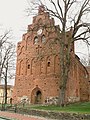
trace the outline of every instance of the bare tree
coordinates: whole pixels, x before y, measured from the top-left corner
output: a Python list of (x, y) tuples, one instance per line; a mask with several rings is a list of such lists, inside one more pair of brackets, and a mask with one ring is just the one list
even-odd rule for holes
[[(90, 0), (47, 0), (37, 0), (32, 3), (34, 5), (35, 9), (33, 7), (32, 10), (36, 10), (38, 5), (42, 5), (44, 6), (46, 11), (48, 11), (50, 15), (57, 19), (60, 26), (60, 31), (58, 35), (58, 39), (60, 46), (61, 44), (60, 51), (60, 69), (61, 67), (60, 76), (60, 88), (59, 101), (59, 105), (64, 106), (65, 104), (65, 98), (66, 86), (68, 79), (70, 68), (70, 64), (72, 48), (72, 43), (73, 45), (74, 41), (82, 40), (89, 45), (90, 45), (90, 23), (86, 20), (88, 20), (88, 16), (90, 13)], [(68, 41), (67, 39), (66, 34), (70, 29), (71, 31), (71, 36)], [(31, 9), (27, 8), (29, 14), (31, 11)], [(30, 2), (29, 3), (30, 5)]]
[[(4, 74), (5, 88), (5, 105), (7, 102), (7, 84), (8, 80), (12, 74), (11, 69), (11, 67), (13, 71), (15, 68), (15, 66), (12, 65), (15, 64), (15, 59), (14, 59), (15, 55), (15, 45), (12, 43), (13, 44), (9, 43), (7, 50), (8, 51), (6, 56), (6, 60), (4, 66), (4, 70), (6, 71), (3, 72)], [(13, 59), (14, 61), (12, 62)], [(14, 68), (12, 68), (13, 66)]]
[(10, 32), (11, 31), (4, 31), (6, 32), (2, 32), (4, 33), (0, 35), (0, 83), (1, 81), (2, 72), (4, 65), (5, 61), (5, 57), (4, 60), (2, 55), (3, 53), (2, 54), (3, 51), (3, 47), (5, 42), (11, 37)]
[[(5, 35), (1, 35), (0, 44), (1, 42), (0, 47), (0, 59), (1, 57), (0, 64), (0, 83), (3, 79), (5, 87), (4, 89), (5, 95), (5, 105), (7, 102), (7, 83), (8, 79), (10, 76), (11, 74), (12, 76), (12, 72), (14, 69), (16, 67), (12, 65), (15, 65), (15, 47), (14, 43), (11, 42), (11, 35), (10, 31), (7, 31), (3, 34)], [(11, 67), (15, 67), (14, 68), (13, 68)], [(12, 68), (12, 70), (10, 69)]]

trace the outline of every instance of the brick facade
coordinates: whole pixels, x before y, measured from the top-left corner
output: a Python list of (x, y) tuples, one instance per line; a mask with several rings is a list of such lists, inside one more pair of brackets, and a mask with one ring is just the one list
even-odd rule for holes
[[(29, 24), (28, 27), (27, 33), (23, 34), (22, 41), (18, 42), (17, 49), (17, 56), (16, 75), (15, 85), (14, 87), (13, 96), (14, 102), (17, 101), (21, 101), (24, 97), (28, 101), (33, 104), (36, 103), (56, 103), (58, 98), (59, 92), (59, 86), (60, 66), (60, 59), (59, 57), (60, 45), (58, 41), (54, 42), (57, 38), (59, 31), (59, 26), (55, 26), (54, 19), (49, 17), (49, 13), (45, 12), (44, 8), (40, 7), (37, 16), (33, 17), (33, 22), (30, 26)], [(66, 100), (70, 102), (80, 101), (84, 101), (88, 100), (88, 75), (87, 71), (84, 66), (80, 63), (79, 58), (75, 55), (74, 50), (74, 45), (72, 45), (71, 60), (71, 68), (68, 83), (67, 82)], [(71, 35), (71, 31), (70, 30), (68, 33), (67, 31), (67, 41)]]
[(89, 102), (90, 100), (90, 66), (87, 66), (86, 68), (89, 74), (89, 84), (88, 82), (89, 86)]

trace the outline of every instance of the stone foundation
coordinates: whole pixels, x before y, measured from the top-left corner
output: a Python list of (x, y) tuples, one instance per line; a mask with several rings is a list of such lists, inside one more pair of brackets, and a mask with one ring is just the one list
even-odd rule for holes
[(68, 97), (68, 102), (71, 103), (77, 102), (81, 100), (80, 99), (79, 97)]
[(53, 105), (57, 105), (58, 101), (58, 97), (47, 97), (45, 100), (45, 104)]

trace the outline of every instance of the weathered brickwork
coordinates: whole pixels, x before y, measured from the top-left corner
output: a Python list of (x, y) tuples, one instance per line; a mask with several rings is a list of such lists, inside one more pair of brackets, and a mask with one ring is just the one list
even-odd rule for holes
[(90, 66), (87, 66), (86, 68), (89, 74), (89, 82), (88, 80), (89, 88), (89, 102), (90, 100)]
[[(45, 12), (43, 7), (40, 7), (37, 16), (33, 17), (33, 23), (30, 25), (28, 25), (28, 29), (27, 33), (23, 34), (22, 41), (18, 43), (17, 48), (17, 58), (16, 73), (16, 77), (14, 90), (13, 95), (14, 102), (17, 101), (21, 101), (23, 97), (24, 98), (28, 98), (27, 102), (32, 103), (52, 103), (56, 104), (58, 97), (59, 93), (60, 65), (59, 50), (60, 52), (60, 45), (57, 40), (56, 40), (59, 33), (59, 26), (55, 26), (54, 19), (49, 17), (49, 13)], [(71, 68), (68, 83), (67, 82), (66, 100), (69, 102), (88, 100), (88, 74), (84, 66), (80, 63), (79, 58), (75, 55), (74, 50), (74, 44), (72, 45), (71, 58)], [(68, 31), (66, 36), (67, 38), (67, 42), (70, 37), (72, 31)]]

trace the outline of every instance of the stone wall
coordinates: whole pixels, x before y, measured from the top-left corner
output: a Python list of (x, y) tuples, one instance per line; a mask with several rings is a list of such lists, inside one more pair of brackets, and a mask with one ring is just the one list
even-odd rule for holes
[(45, 104), (46, 104), (49, 105), (47, 104), (52, 105), (57, 105), (58, 101), (58, 97), (47, 97), (45, 100)]
[(43, 111), (36, 110), (32, 110), (28, 109), (30, 110), (24, 109), (18, 109), (17, 112), (23, 114), (34, 115), (35, 116), (44, 117), (48, 119), (51, 118), (49, 119), (63, 120), (90, 120), (90, 114), (83, 114), (73, 113), (59, 112)]

